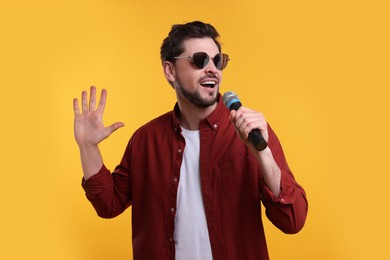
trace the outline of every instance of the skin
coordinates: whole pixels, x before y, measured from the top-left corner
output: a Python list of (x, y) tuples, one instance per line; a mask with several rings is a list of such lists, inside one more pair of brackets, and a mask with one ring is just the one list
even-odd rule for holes
[[(168, 81), (172, 82), (180, 109), (183, 115), (183, 120), (181, 123), (184, 128), (191, 130), (195, 130), (199, 129), (199, 122), (210, 114), (214, 110), (217, 105), (216, 101), (219, 89), (219, 84), (222, 78), (222, 72), (217, 69), (212, 61), (209, 62), (206, 67), (202, 69), (198, 69), (191, 63), (190, 59), (177, 59), (175, 64), (166, 60), (163, 64), (163, 67), (165, 75)], [(184, 52), (179, 56), (192, 56), (193, 53), (202, 51), (207, 53), (210, 57), (214, 57), (220, 51), (211, 38), (191, 38), (193, 39), (188, 39), (183, 42)], [(183, 95), (183, 91), (195, 94), (206, 103), (208, 102), (212, 105), (202, 108), (196, 105)], [(208, 79), (217, 81), (215, 88), (209, 88), (201, 86), (200, 83)]]
[[(204, 69), (198, 69), (192, 64), (190, 59), (177, 59), (175, 63), (165, 61), (163, 64), (163, 69), (165, 76), (172, 84), (176, 94), (178, 104), (181, 111), (181, 126), (189, 130), (198, 130), (200, 121), (213, 112), (217, 105), (217, 97), (219, 90), (219, 86), (222, 79), (222, 72), (217, 69), (211, 60)], [(106, 102), (107, 94), (106, 90), (102, 89), (100, 100), (96, 108), (96, 87), (90, 87), (90, 98), (88, 103), (86, 90), (82, 92), (81, 108), (80, 112), (78, 99), (74, 99), (73, 105), (75, 114), (74, 127), (74, 132), (76, 141), (79, 147), (81, 160), (85, 179), (89, 178), (98, 172), (101, 168), (103, 164), (103, 160), (97, 145), (119, 128), (125, 125), (121, 122), (117, 122), (109, 126), (105, 127), (102, 119)], [(231, 111), (230, 118), (241, 140), (246, 143), (256, 158), (262, 170), (264, 179), (266, 183), (277, 198), (280, 193), (281, 172), (274, 159), (269, 147), (262, 151), (257, 151), (253, 146), (248, 139), (248, 135), (252, 129), (259, 129), (267, 142), (268, 140), (267, 122), (262, 114), (245, 107), (241, 107), (238, 111)], [(191, 38), (183, 42), (184, 52), (179, 56), (192, 56), (193, 52), (205, 51), (210, 57), (214, 57), (219, 52), (218, 48), (211, 38)], [(199, 83), (212, 79), (217, 84), (212, 88), (203, 86)]]
[(103, 115), (106, 102), (107, 92), (105, 89), (102, 90), (100, 100), (96, 109), (96, 88), (91, 85), (90, 92), (90, 99), (88, 103), (86, 90), (82, 92), (82, 101), (81, 99), (82, 110), (79, 109), (78, 99), (76, 97), (73, 101), (74, 112), (75, 116), (74, 121), (74, 135), (80, 151), (80, 156), (85, 179), (88, 179), (99, 171), (103, 165), (103, 160), (98, 147), (98, 144), (112, 134), (117, 129), (125, 125), (121, 122), (117, 122), (107, 127), (104, 126), (103, 119)]

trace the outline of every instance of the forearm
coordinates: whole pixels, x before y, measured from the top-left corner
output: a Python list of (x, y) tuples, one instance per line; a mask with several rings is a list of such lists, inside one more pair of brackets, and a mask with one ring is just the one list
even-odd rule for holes
[(280, 187), (281, 181), (281, 171), (274, 159), (274, 158), (271, 151), (269, 147), (268, 147), (262, 151), (256, 151), (256, 156), (259, 163), (262, 174), (265, 182), (268, 187), (275, 197), (279, 197), (281, 189)]
[(82, 146), (79, 146), (81, 162), (85, 180), (89, 179), (92, 176), (99, 172), (99, 171), (103, 165), (103, 160), (99, 149), (97, 145), (90, 146), (86, 145)]

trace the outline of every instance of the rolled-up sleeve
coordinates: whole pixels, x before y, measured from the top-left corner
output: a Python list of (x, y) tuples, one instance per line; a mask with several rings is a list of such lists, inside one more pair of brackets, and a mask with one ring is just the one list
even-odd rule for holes
[(289, 168), (281, 146), (275, 134), (269, 126), (269, 145), (275, 160), (281, 171), (281, 191), (278, 197), (275, 196), (266, 184), (263, 178), (261, 178), (260, 184), (263, 203), (266, 209), (266, 214), (270, 221), (284, 233), (293, 234), (299, 232), (305, 224), (308, 210), (308, 204), (305, 191), (296, 181), (290, 169)]
[(94, 175), (87, 180), (82, 179), (82, 186), (85, 191), (87, 199), (90, 201), (99, 216), (103, 218), (112, 218), (118, 215), (131, 205), (130, 179), (129, 164), (130, 144), (126, 150), (121, 162), (112, 173), (103, 165), (99, 172)]

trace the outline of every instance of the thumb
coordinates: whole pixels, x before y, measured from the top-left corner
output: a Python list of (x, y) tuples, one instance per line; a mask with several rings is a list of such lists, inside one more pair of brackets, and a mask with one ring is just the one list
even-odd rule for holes
[(109, 136), (110, 135), (119, 128), (126, 126), (123, 124), (125, 123), (119, 122), (117, 122), (107, 127), (106, 128), (106, 132)]
[(236, 111), (235, 110), (231, 110), (230, 112), (229, 119), (233, 122), (234, 122), (235, 114), (236, 116)]

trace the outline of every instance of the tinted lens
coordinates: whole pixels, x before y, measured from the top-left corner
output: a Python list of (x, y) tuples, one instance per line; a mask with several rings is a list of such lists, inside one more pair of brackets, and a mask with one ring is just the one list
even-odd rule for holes
[(222, 53), (218, 54), (213, 58), (213, 61), (217, 69), (222, 70), (226, 67), (229, 60), (229, 56), (226, 54), (220, 54)]
[(221, 54), (217, 54), (213, 59), (214, 64), (218, 70), (221, 70), (222, 68), (222, 56)]
[[(202, 68), (206, 67), (210, 60), (210, 58), (207, 53), (203, 52), (198, 52), (193, 54), (192, 59), (193, 64), (199, 69), (204, 69)], [(229, 60), (229, 56), (227, 54), (223, 54), (219, 53), (213, 59), (214, 64), (215, 66), (218, 70), (222, 70), (226, 67)]]
[(199, 69), (202, 69), (208, 64), (209, 60), (209, 56), (204, 52), (196, 52), (198, 53), (194, 53), (192, 57), (193, 64)]
[(229, 60), (229, 56), (226, 54), (221, 54), (221, 66), (220, 70), (223, 70), (227, 65)]

